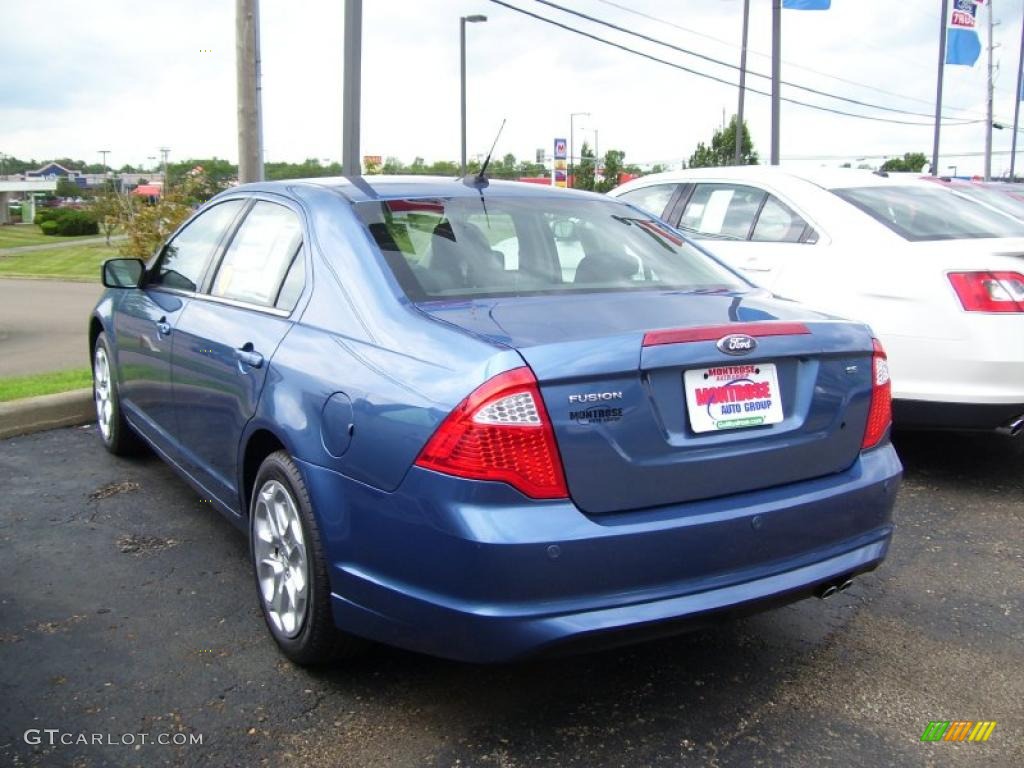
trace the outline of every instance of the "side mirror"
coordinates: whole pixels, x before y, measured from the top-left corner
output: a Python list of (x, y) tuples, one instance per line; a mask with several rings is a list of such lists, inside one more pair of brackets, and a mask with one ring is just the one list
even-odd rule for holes
[(119, 258), (105, 261), (102, 268), (102, 281), (104, 286), (112, 288), (135, 288), (139, 287), (146, 266), (140, 259), (126, 258)]

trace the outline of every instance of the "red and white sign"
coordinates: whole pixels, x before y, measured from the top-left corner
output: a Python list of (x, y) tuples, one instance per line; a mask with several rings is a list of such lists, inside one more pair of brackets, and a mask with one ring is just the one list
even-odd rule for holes
[(689, 370), (684, 373), (684, 387), (691, 429), (698, 433), (767, 425), (781, 422), (784, 416), (779, 387), (776, 365), (769, 363), (722, 365), (709, 368)]

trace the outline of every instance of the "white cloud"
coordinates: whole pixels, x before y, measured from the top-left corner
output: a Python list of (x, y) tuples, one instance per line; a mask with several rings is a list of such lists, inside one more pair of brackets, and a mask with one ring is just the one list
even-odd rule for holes
[[(577, 143), (598, 131), (601, 149), (622, 148), (633, 161), (679, 161), (735, 110), (736, 89), (698, 78), (541, 23), (484, 0), (364, 0), (362, 145), (365, 153), (456, 160), (459, 151), (458, 16), (484, 12), (490, 21), (469, 27), (469, 154), (485, 153), (502, 118), (509, 119), (498, 150), (526, 158), (569, 130), (569, 112), (591, 112), (577, 123)], [(3, 64), (0, 68), (0, 151), (22, 157), (68, 155), (95, 162), (98, 149), (111, 149), (110, 163), (145, 163), (162, 146), (172, 147), (172, 157), (217, 155), (236, 158), (236, 135), (233, 2), (138, 3), (118, 0), (90, 4), (53, 0), (45, 4), (8, 4), (0, 36)], [(901, 3), (836, 0), (829, 13), (784, 13), (784, 77), (825, 91), (930, 114), (934, 97), (939, 19), (933, 0), (905, 0)], [(261, 0), (265, 155), (271, 160), (337, 159), (341, 150), (342, 0)], [(625, 12), (599, 0), (558, 0), (562, 4), (716, 57), (737, 61), (741, 0), (620, 0), (621, 4), (732, 43), (724, 44)], [(931, 150), (931, 127), (897, 126), (839, 117), (785, 104), (783, 114), (782, 157), (859, 156)], [(1020, 21), (1019, 12), (999, 6), (997, 115), (1012, 120)], [(734, 80), (735, 73), (579, 20), (529, 0), (510, 0), (513, 4), (655, 55)], [(984, 114), (984, 57), (975, 68), (947, 67), (946, 104), (973, 110), (959, 113), (979, 120)], [(768, 3), (755, 3), (751, 23), (751, 69), (767, 73), (770, 30)], [(751, 93), (747, 111), (756, 146), (767, 158), (769, 137), (768, 99)], [(983, 125), (945, 129), (943, 151), (981, 152)], [(981, 158), (948, 159), (963, 171), (981, 169)], [(996, 149), (1009, 149), (1010, 131), (995, 131)], [(823, 77), (801, 66), (869, 85), (865, 88)], [(821, 104), (827, 100), (787, 88), (784, 94)], [(749, 86), (767, 90), (767, 82), (751, 76)], [(993, 163), (997, 173), (1009, 164), (1003, 154)]]

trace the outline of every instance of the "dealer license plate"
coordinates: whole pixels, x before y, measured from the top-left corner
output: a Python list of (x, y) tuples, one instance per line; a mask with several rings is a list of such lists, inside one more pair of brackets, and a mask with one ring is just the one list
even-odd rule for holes
[(684, 371), (684, 389), (691, 428), (698, 433), (768, 425), (781, 422), (784, 417), (776, 366), (770, 363), (726, 365)]

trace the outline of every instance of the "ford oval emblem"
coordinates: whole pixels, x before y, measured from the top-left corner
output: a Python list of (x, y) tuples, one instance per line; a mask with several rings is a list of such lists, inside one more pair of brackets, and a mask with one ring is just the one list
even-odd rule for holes
[(753, 352), (757, 347), (757, 342), (754, 337), (744, 334), (731, 334), (720, 339), (716, 345), (718, 349), (724, 353), (731, 355), (744, 355)]

